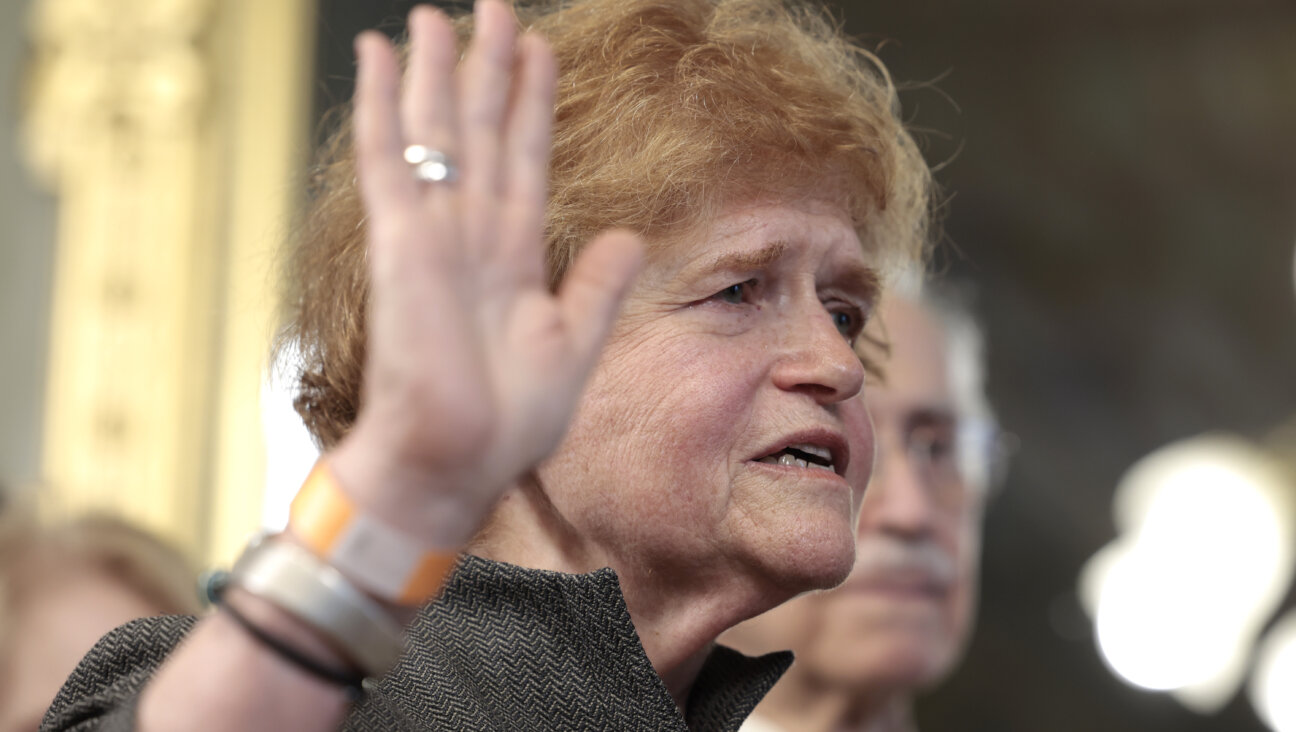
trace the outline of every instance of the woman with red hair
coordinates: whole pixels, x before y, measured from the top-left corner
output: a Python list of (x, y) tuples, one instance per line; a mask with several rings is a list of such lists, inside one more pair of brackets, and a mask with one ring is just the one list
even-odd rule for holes
[(714, 644), (720, 632), (803, 591), (839, 583), (852, 568), (855, 521), (875, 450), (861, 391), (866, 367), (856, 346), (889, 266), (921, 257), (927, 236), (929, 172), (897, 117), (894, 89), (877, 60), (848, 41), (822, 13), (772, 0), (588, 0), (512, 10), (500, 0), (478, 0), (473, 18), (456, 21), (429, 7), (411, 13), (404, 56), (378, 33), (358, 37), (359, 74), (352, 118), (328, 146), (293, 263), (294, 317), (286, 338), (306, 356), (297, 406), (326, 453), (296, 499), (287, 532), (250, 548), (234, 570), (213, 617), (129, 625), (104, 639), (69, 682), (49, 717), (51, 729), (685, 729), (734, 729), (790, 661), (786, 653), (752, 660)]

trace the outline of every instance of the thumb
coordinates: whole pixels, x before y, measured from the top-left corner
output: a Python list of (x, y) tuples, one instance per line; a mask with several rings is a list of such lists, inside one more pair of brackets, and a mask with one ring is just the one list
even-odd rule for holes
[(573, 356), (591, 365), (597, 357), (612, 325), (615, 321), (622, 301), (641, 265), (644, 247), (640, 236), (625, 230), (611, 230), (600, 235), (586, 246), (561, 283), (557, 294), (561, 311), (573, 346)]

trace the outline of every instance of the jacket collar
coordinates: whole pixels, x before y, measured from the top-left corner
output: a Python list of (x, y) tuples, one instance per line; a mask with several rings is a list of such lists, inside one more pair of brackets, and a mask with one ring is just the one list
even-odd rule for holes
[(718, 645), (704, 663), (682, 715), (648, 659), (629, 616), (616, 573), (610, 567), (582, 575), (535, 570), (465, 555), (440, 598), (423, 610), (409, 630), (409, 648), (399, 665), (375, 688), (372, 701), (386, 706), (391, 714), (416, 727), (427, 728), (434, 719), (465, 728), (580, 729), (734, 731), (790, 665), (791, 653), (781, 652), (753, 659)]

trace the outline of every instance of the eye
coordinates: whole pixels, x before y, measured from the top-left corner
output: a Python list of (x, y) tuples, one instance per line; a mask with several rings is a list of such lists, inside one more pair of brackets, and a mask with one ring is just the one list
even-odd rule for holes
[(955, 447), (955, 439), (950, 429), (943, 429), (934, 425), (915, 427), (906, 438), (906, 448), (912, 457), (924, 464), (934, 466), (944, 466), (952, 464)]
[(730, 304), (740, 304), (749, 301), (750, 292), (755, 283), (755, 280), (748, 280), (743, 282), (734, 284), (729, 286), (712, 296), (713, 299)]
[(848, 342), (854, 343), (855, 339), (859, 336), (865, 325), (865, 315), (859, 310), (852, 307), (843, 307), (829, 311), (836, 328)]

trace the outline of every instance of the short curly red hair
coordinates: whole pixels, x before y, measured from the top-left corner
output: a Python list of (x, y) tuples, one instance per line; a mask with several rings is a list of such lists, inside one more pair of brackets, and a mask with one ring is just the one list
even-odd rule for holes
[[(547, 36), (557, 57), (559, 73), (546, 226), (547, 257), (551, 283), (557, 283), (586, 242), (611, 226), (640, 231), (652, 245), (704, 231), (722, 207), (737, 202), (796, 194), (832, 181), (854, 221), (862, 242), (881, 267), (921, 259), (928, 246), (932, 187), (929, 169), (900, 119), (895, 89), (879, 59), (849, 40), (825, 11), (775, 0), (576, 0), (518, 7), (519, 21)], [(303, 361), (296, 406), (318, 443), (327, 450), (348, 432), (360, 408), (368, 282), (365, 249), (365, 218), (356, 185), (349, 125), (344, 123), (325, 145), (313, 179), (312, 198), (288, 261), (290, 317), (280, 342), (297, 348)], [(470, 16), (457, 19), (462, 42), (470, 36)]]

